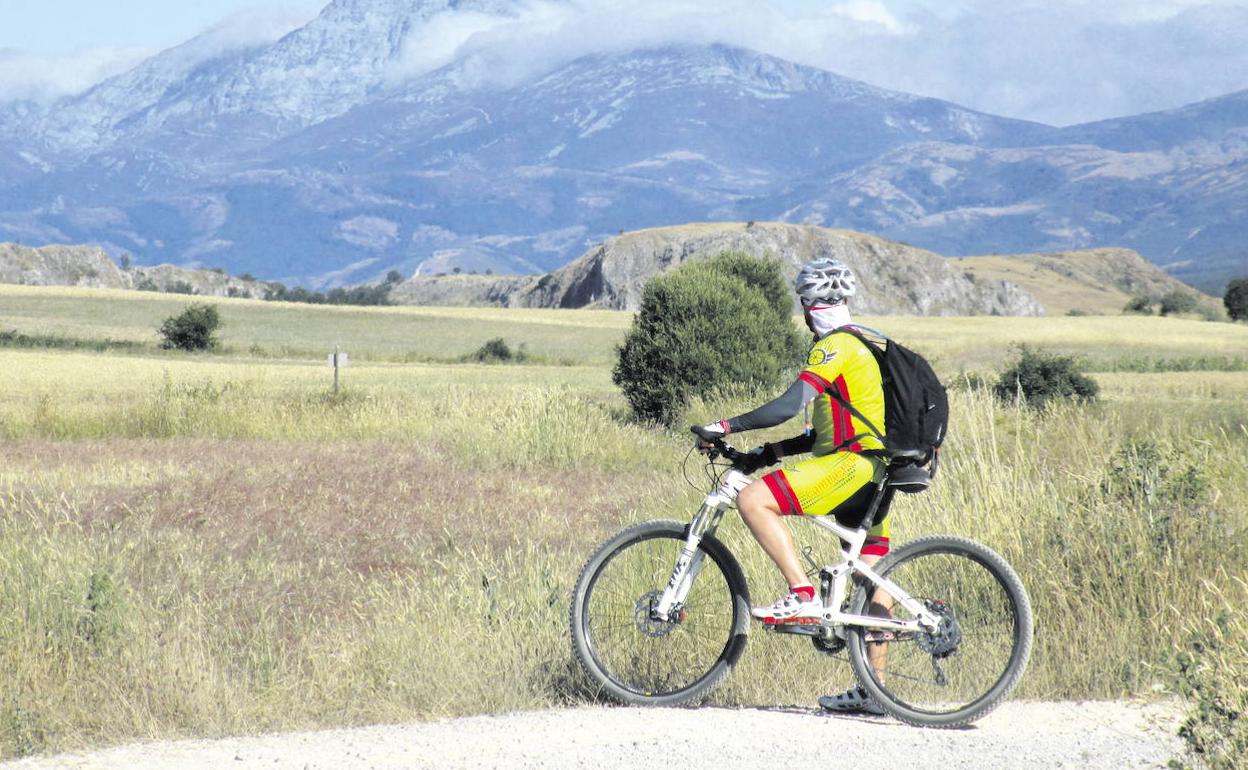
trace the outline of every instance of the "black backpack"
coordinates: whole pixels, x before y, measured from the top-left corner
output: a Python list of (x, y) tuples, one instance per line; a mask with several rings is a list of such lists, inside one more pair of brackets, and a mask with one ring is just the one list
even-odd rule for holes
[[(949, 411), (946, 391), (929, 364), (921, 355), (881, 335), (885, 342), (883, 349), (854, 328), (844, 327), (835, 331), (850, 334), (861, 341), (875, 357), (880, 367), (885, 404), (885, 430), (884, 435), (859, 411), (832, 389), (826, 392), (848, 410), (884, 443), (886, 455), (896, 464), (924, 465), (934, 458), (945, 437)], [(847, 445), (861, 437), (857, 436), (846, 441)]]

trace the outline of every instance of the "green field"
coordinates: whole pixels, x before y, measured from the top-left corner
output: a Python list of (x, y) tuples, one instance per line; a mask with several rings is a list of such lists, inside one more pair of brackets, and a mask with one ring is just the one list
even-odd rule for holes
[[(130, 340), (140, 347), (113, 351), (0, 348), (0, 681), (0, 757), (160, 737), (234, 734), (543, 707), (591, 698), (570, 660), (566, 628), (568, 593), (580, 565), (600, 540), (631, 521), (688, 517), (702, 494), (681, 477), (687, 435), (631, 423), (609, 373), (615, 349), (632, 318), (623, 312), (331, 307), (220, 300), (226, 349), (208, 356), (157, 350), (154, 328), (190, 299), (141, 293), (0, 287), (0, 330), (71, 340)], [(1248, 326), (1157, 318), (866, 318), (929, 356), (952, 385), (953, 422), (938, 480), (931, 491), (894, 505), (894, 539), (946, 531), (973, 537), (1001, 551), (1021, 573), (1035, 603), (1038, 645), (1018, 698), (1103, 698), (1164, 692), (1173, 658), (1197, 633), (1218, 640), (1218, 610), (1248, 600), (1248, 468)], [(810, 704), (817, 695), (849, 684), (850, 672), (797, 640), (754, 634), (742, 664), (713, 697), (724, 704)], [(977, 382), (998, 372), (1022, 342), (1078, 356), (1103, 387), (1099, 403), (1034, 412), (997, 403)], [(734, 517), (723, 532), (744, 562), (755, 598), (770, 600), (779, 578)], [(495, 336), (534, 354), (535, 366), (455, 363)], [(690, 423), (741, 411), (760, 395), (691, 405)], [(336, 343), (353, 354), (337, 397), (324, 358)], [(798, 538), (826, 554), (826, 545), (798, 522)], [(744, 445), (793, 432), (782, 428), (740, 440)], [(1225, 667), (1244, 662), (1224, 643)]]

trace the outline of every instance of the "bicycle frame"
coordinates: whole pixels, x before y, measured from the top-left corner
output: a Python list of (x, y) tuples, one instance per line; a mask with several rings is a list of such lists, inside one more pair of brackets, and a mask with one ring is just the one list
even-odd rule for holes
[[(900, 586), (877, 573), (860, 559), (871, 522), (883, 496), (887, 482), (886, 472), (860, 527), (853, 529), (846, 527), (829, 517), (805, 517), (818, 526), (834, 534), (847, 546), (840, 549), (841, 562), (825, 566), (819, 572), (831, 580), (831, 589), (824, 598), (825, 604), (819, 627), (834, 631), (846, 625), (888, 630), (917, 632), (936, 630), (940, 620)], [(670, 622), (676, 620), (701, 566), (702, 556), (699, 546), (703, 538), (715, 533), (726, 511), (734, 505), (737, 495), (754, 480), (739, 471), (730, 468), (722, 477), (719, 486), (708, 495), (689, 525), (685, 542), (667, 585), (659, 599), (651, 608), (651, 618)], [(886, 592), (915, 619), (907, 620), (842, 612), (842, 608), (852, 575), (859, 575)]]

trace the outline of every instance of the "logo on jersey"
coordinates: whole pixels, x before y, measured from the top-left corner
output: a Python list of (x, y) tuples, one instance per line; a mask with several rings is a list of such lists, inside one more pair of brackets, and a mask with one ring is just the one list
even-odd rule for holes
[(829, 352), (821, 348), (816, 347), (811, 350), (807, 362), (809, 366), (817, 366), (826, 364), (832, 361), (837, 354), (837, 350)]

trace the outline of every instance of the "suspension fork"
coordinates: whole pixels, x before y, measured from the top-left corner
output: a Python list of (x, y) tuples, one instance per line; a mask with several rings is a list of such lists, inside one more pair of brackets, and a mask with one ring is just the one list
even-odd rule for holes
[(686, 539), (666, 587), (659, 599), (652, 607), (650, 614), (652, 619), (670, 622), (682, 607), (696, 577), (700, 571), (705, 554), (699, 547), (704, 537), (713, 535), (739, 492), (752, 481), (748, 477), (734, 470), (729, 470), (718, 489), (709, 494), (688, 527)]

